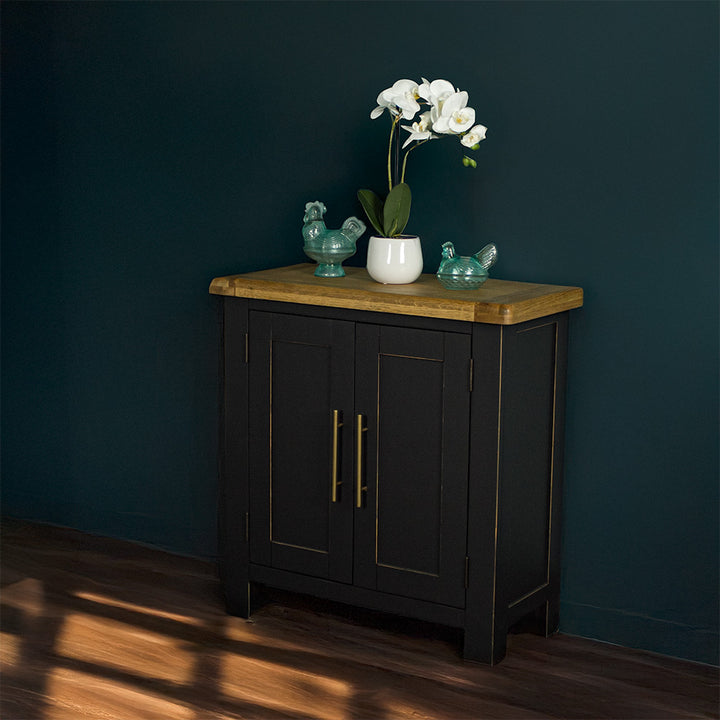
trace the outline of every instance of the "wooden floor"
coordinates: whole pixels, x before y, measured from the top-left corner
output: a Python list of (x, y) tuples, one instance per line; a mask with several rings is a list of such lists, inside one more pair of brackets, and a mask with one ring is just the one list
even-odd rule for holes
[(524, 634), (511, 635), (506, 659), (494, 668), (464, 662), (459, 655), (459, 639), (450, 630), (317, 605), (316, 601), (290, 596), (274, 597), (249, 622), (225, 615), (212, 565), (117, 541), (96, 538), (71, 531), (7, 521), (3, 524), (0, 717), (4, 720), (208, 720), (222, 718), (385, 718), (389, 719), (598, 718), (669, 720), (718, 717), (718, 669), (562, 635), (548, 639)]

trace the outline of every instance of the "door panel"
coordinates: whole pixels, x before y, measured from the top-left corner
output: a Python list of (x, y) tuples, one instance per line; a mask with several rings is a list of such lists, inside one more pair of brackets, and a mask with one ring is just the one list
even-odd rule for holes
[(357, 328), (356, 411), (364, 416), (367, 427), (363, 465), (363, 483), (367, 486), (362, 507), (356, 509), (355, 534), (355, 584), (387, 592), (462, 607), (464, 603), (468, 453), (470, 337), (459, 334), (358, 324)]
[(249, 378), (250, 394), (249, 464), (251, 477), (250, 518), (250, 561), (281, 569), (348, 582), (352, 580), (352, 493), (343, 490), (351, 485), (351, 443), (343, 440), (343, 433), (350, 435), (343, 426), (337, 436), (337, 466), (339, 489), (335, 503), (332, 499), (333, 410), (338, 410), (340, 418), (352, 413), (353, 399), (352, 377), (354, 333), (352, 323), (263, 312), (250, 312)]
[[(438, 440), (442, 437), (442, 362), (434, 359), (409, 358), (392, 355), (381, 355), (378, 360), (379, 382), (378, 395), (380, 400), (377, 415), (377, 477), (386, 481), (376, 486), (377, 528), (377, 564), (381, 567), (403, 569), (438, 576), (440, 569), (440, 554), (437, 540), (440, 534), (441, 510), (440, 486), (437, 481), (442, 471), (442, 458)], [(407, 392), (407, 388), (423, 388), (422, 393)], [(402, 438), (398, 437), (398, 428), (402, 433)]]
[[(271, 391), (270, 396), (272, 460), (271, 515), (270, 537), (273, 543), (298, 546), (324, 553), (328, 553), (328, 513), (316, 512), (318, 508), (327, 509), (327, 462), (330, 452), (328, 426), (331, 387), (330, 374), (332, 360), (331, 347), (296, 342), (274, 337), (272, 342), (271, 365)], [(300, 472), (305, 479), (299, 483)]]

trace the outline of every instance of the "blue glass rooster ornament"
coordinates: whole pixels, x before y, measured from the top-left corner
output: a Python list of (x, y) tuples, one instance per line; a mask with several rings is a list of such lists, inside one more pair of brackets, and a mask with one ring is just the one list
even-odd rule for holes
[(437, 274), (437, 279), (446, 289), (463, 289), (467, 290), (479, 288), (487, 279), (489, 269), (496, 263), (498, 255), (497, 247), (492, 243), (485, 246), (473, 256), (456, 256), (453, 242), (447, 242), (442, 245), (442, 258)]
[(319, 264), (313, 274), (318, 277), (342, 277), (346, 275), (342, 265), (343, 261), (356, 253), (356, 241), (362, 235), (366, 228), (365, 224), (354, 216), (347, 218), (343, 223), (340, 229), (327, 229), (323, 217), (326, 211), (326, 206), (320, 201), (306, 203), (302, 232), (304, 240), (304, 252)]

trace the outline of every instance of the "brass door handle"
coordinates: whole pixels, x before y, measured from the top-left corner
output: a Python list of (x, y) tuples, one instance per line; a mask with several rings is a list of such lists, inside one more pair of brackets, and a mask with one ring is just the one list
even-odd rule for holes
[(367, 427), (364, 427), (362, 414), (356, 415), (356, 508), (362, 508), (362, 495), (363, 491), (367, 491), (367, 486), (363, 484), (363, 433), (367, 431)]
[(332, 461), (331, 484), (331, 498), (333, 503), (338, 502), (338, 488), (343, 482), (338, 480), (339, 454), (339, 430), (343, 425), (340, 411), (333, 409), (332, 430)]

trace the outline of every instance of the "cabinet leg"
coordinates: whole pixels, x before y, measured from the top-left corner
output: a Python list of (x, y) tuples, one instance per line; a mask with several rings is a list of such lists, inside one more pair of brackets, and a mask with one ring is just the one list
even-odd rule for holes
[(559, 598), (553, 598), (541, 605), (518, 622), (516, 629), (521, 632), (527, 632), (541, 636), (548, 637), (558, 631), (559, 625)]
[(228, 614), (246, 619), (250, 618), (253, 613), (267, 601), (266, 593), (263, 592), (263, 587), (247, 581), (237, 584), (233, 587), (225, 587), (224, 595), (225, 599), (226, 610)]
[(258, 585), (253, 582), (242, 580), (244, 581), (235, 583), (231, 586), (225, 585), (224, 590), (226, 609), (228, 614), (247, 619), (263, 605), (267, 600), (267, 593), (262, 585)]
[(560, 603), (559, 595), (554, 597), (546, 603), (546, 623), (545, 636), (547, 637), (559, 631)]
[(225, 587), (224, 591), (226, 610), (228, 614), (240, 617), (245, 619), (249, 618), (252, 610), (251, 603), (251, 584), (247, 582), (238, 583), (231, 587)]
[(494, 630), (489, 622), (486, 626), (476, 627), (466, 625), (464, 636), (463, 656), (465, 660), (479, 662), (491, 665), (499, 663), (505, 656), (507, 643), (507, 630), (497, 627)]

